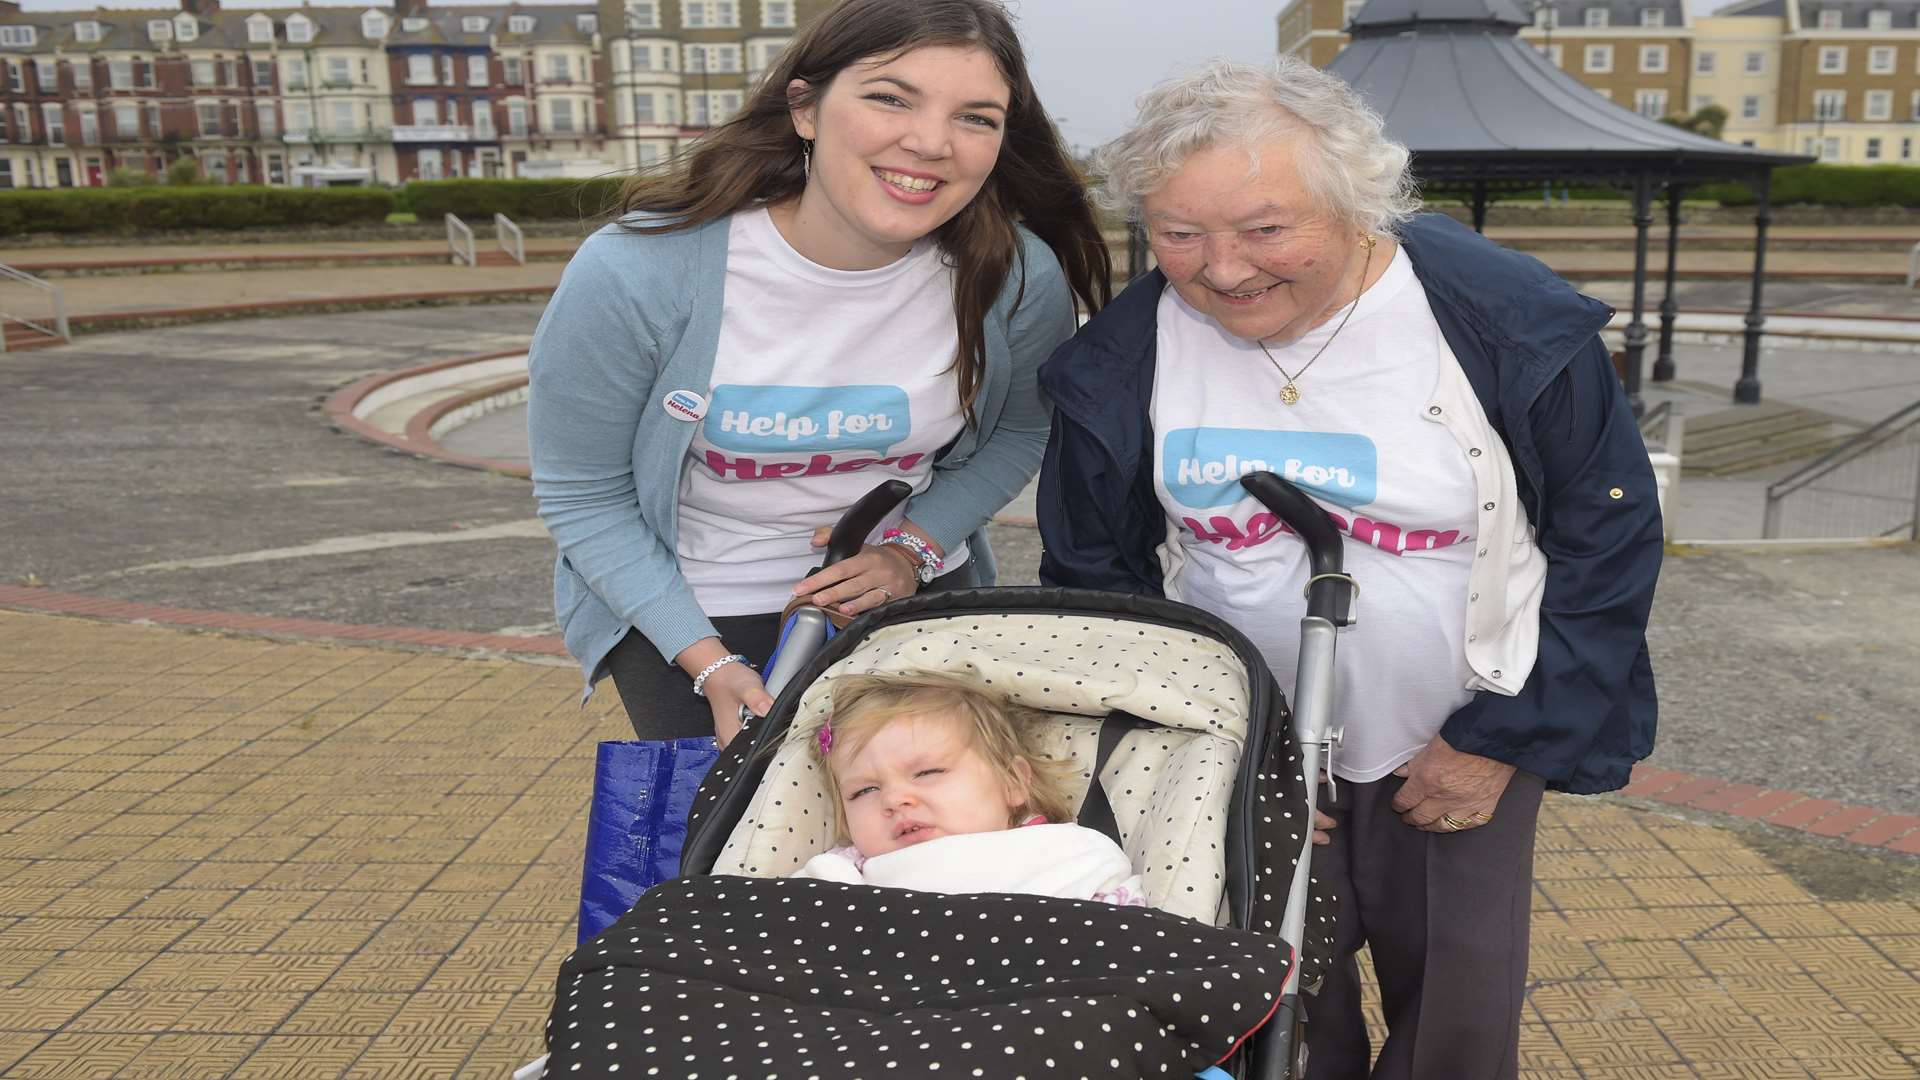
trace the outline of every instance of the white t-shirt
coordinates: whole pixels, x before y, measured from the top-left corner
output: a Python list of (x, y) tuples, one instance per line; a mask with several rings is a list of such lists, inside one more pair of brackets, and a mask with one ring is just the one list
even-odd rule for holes
[(1289, 407), (1278, 398), (1286, 381), (1254, 342), (1234, 337), (1187, 305), (1170, 286), (1158, 304), (1158, 368), (1152, 401), (1156, 492), (1173, 525), (1165, 554), (1167, 596), (1225, 615), (1256, 644), (1289, 697), (1294, 690), (1308, 560), (1306, 548), (1236, 481), (1245, 472), (1266, 469), (1294, 482), (1326, 508), (1345, 540), (1345, 566), (1360, 586), (1356, 624), (1337, 639), (1333, 724), (1345, 733), (1334, 759), (1336, 776), (1355, 782), (1375, 781), (1406, 761), (1435, 735), (1448, 715), (1471, 700), (1464, 625), (1477, 497), (1474, 476), (1446, 428), (1420, 419), (1444, 364), (1456, 364), (1404, 252), (1398, 249), (1383, 276), (1364, 293), (1347, 324), (1305, 375), (1301, 370), (1339, 327), (1339, 315), (1287, 347), (1269, 346), (1275, 362), (1294, 374), (1301, 399)]
[[(924, 241), (898, 261), (871, 271), (839, 271), (815, 264), (790, 247), (764, 209), (737, 213), (731, 223), (722, 324), (705, 417), (699, 421), (680, 478), (676, 553), (683, 574), (708, 616), (761, 614), (785, 608), (793, 585), (819, 564), (822, 552), (809, 544), (816, 526), (833, 524), (861, 496), (886, 479), (905, 480), (917, 495), (929, 486), (935, 456), (963, 426), (953, 365), (958, 339), (952, 300), (952, 273), (933, 244)], [(963, 545), (944, 557), (948, 570), (961, 565), (968, 555)], [(896, 512), (875, 532), (897, 525), (904, 512)]]

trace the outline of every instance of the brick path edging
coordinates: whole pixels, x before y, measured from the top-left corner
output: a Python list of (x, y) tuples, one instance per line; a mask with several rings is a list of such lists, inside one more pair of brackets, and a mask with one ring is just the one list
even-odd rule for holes
[[(547, 656), (565, 656), (564, 644), (558, 636), (515, 636), (411, 627), (362, 625), (224, 611), (192, 609), (68, 593), (45, 588), (0, 584), (0, 608), (109, 620), (148, 622), (171, 626), (350, 642), (475, 649), (502, 653)], [(1685, 808), (1720, 813), (1904, 854), (1920, 854), (1920, 817), (1823, 799), (1790, 790), (1771, 789), (1638, 764), (1631, 781), (1620, 793)]]

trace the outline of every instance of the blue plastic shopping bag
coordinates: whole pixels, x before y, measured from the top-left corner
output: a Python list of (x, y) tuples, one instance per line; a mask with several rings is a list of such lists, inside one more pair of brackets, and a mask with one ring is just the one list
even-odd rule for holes
[(587, 833), (580, 904), (579, 941), (591, 939), (626, 913), (648, 887), (677, 876), (690, 811), (697, 789), (719, 755), (716, 741), (711, 737), (664, 741), (607, 741), (599, 744)]

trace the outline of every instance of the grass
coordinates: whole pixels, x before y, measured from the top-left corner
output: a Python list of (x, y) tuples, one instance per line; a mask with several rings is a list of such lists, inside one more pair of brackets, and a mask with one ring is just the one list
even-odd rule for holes
[(417, 215), (411, 212), (395, 212), (388, 215), (386, 220), (388, 224), (415, 224), (418, 220)]

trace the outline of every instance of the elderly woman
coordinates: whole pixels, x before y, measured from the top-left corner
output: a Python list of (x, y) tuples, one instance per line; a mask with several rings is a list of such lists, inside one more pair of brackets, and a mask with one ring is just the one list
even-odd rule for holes
[(1260, 646), (1291, 694), (1307, 553), (1234, 479), (1253, 468), (1280, 473), (1313, 495), (1348, 539), (1347, 566), (1364, 589), (1359, 622), (1338, 645), (1335, 726), (1344, 729), (1317, 841), (1331, 841), (1316, 869), (1344, 898), (1333, 974), (1307, 1008), (1313, 1077), (1369, 1076), (1370, 1054), (1354, 954), (1370, 945), (1389, 1030), (1372, 1077), (1514, 1078), (1527, 957), (1533, 831), (1544, 788), (1587, 794), (1620, 788), (1652, 745), (1656, 706), (1644, 633), (1662, 550), (1660, 518), (1650, 463), (1599, 334), (1611, 313), (1530, 258), (1501, 249), (1444, 216), (1416, 213), (1407, 154), (1340, 80), (1289, 58), (1269, 69), (1219, 62), (1144, 95), (1135, 127), (1101, 152), (1107, 196), (1145, 224), (1158, 264), (1051, 357), (1040, 377), (1057, 410), (1038, 495), (1045, 583), (1166, 596), (1220, 613)]

